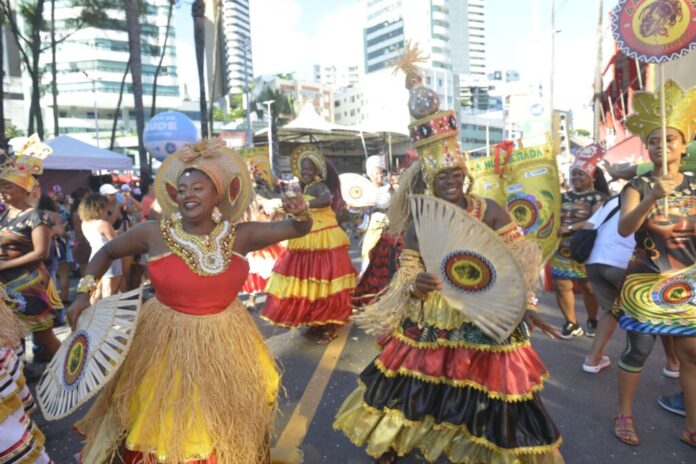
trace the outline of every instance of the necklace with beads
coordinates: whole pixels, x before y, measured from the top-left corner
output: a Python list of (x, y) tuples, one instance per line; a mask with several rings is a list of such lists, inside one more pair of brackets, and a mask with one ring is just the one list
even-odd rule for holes
[(195, 274), (202, 276), (218, 275), (224, 272), (229, 265), (233, 252), (232, 248), (234, 243), (236, 228), (228, 221), (224, 221), (216, 225), (211, 233), (204, 236), (192, 234), (184, 231), (180, 217), (174, 215), (161, 221), (161, 225), (164, 241), (174, 254), (180, 257)]

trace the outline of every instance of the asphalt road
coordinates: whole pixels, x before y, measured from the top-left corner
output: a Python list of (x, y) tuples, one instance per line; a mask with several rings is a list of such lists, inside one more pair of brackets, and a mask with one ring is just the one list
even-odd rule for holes
[[(661, 371), (665, 361), (661, 346), (657, 345), (646, 365), (636, 397), (634, 415), (638, 433), (642, 441), (639, 447), (630, 447), (619, 442), (612, 434), (612, 422), (617, 396), (617, 370), (615, 361), (623, 349), (624, 333), (617, 330), (606, 351), (612, 357), (612, 366), (596, 375), (585, 374), (580, 367), (591, 342), (591, 338), (581, 337), (571, 341), (553, 340), (535, 332), (533, 344), (552, 375), (541, 395), (564, 438), (562, 452), (568, 464), (641, 463), (696, 463), (696, 450), (680, 442), (679, 436), (683, 427), (683, 418), (662, 410), (655, 401), (660, 394), (670, 394), (679, 390), (678, 380), (663, 378)], [(302, 337), (297, 330), (289, 331), (273, 327), (258, 319), (258, 308), (254, 315), (283, 372), (283, 387), (273, 443), (284, 448), (297, 448), (304, 454), (304, 463), (359, 464), (373, 462), (362, 450), (352, 445), (342, 434), (332, 429), (333, 417), (344, 399), (354, 389), (357, 375), (377, 353), (374, 338), (351, 326), (342, 329), (341, 335), (328, 346), (316, 345)], [(75, 455), (80, 451), (80, 440), (71, 429), (71, 424), (84, 413), (84, 408), (67, 419), (55, 422), (46, 422), (38, 412), (34, 417), (46, 435), (48, 453), (57, 464), (76, 463)], [(549, 322), (560, 325), (562, 321), (552, 293), (540, 294), (540, 311)], [(414, 454), (398, 461), (405, 464), (426, 462)], [(585, 318), (582, 302), (578, 299), (579, 319)]]

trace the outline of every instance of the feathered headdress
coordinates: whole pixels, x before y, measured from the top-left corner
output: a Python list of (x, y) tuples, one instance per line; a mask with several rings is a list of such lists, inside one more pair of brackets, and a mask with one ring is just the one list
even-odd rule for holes
[(406, 47), (406, 51), (397, 64), (397, 68), (406, 73), (406, 87), (410, 94), (408, 103), (410, 115), (416, 120), (409, 125), (410, 136), (413, 146), (417, 151), (421, 159), (425, 179), (429, 189), (432, 189), (434, 179), (439, 171), (457, 167), (466, 171), (465, 159), (459, 147), (458, 141), (459, 133), (457, 119), (454, 111), (439, 111), (440, 103), (437, 93), (423, 84), (419, 69), (414, 65), (426, 59), (419, 51), (417, 45), (413, 45), (409, 42)]
[[(696, 87), (685, 92), (674, 80), (668, 80), (665, 84), (665, 95), (666, 125), (681, 132), (687, 143), (691, 142), (696, 134)], [(626, 127), (634, 134), (639, 136), (645, 144), (649, 136), (654, 130), (661, 128), (660, 113), (660, 101), (659, 94), (648, 92), (637, 92), (633, 95), (632, 102), (633, 113), (627, 117)]]

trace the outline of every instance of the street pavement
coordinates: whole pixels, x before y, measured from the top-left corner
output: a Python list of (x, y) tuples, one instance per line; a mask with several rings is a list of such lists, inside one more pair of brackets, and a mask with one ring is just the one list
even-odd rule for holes
[[(639, 447), (630, 447), (619, 442), (612, 434), (612, 423), (617, 397), (617, 359), (624, 347), (624, 333), (618, 329), (608, 346), (607, 353), (612, 359), (612, 366), (595, 375), (584, 373), (580, 367), (593, 339), (583, 336), (570, 341), (552, 340), (539, 333), (533, 334), (533, 344), (551, 374), (542, 395), (545, 404), (564, 438), (561, 450), (568, 464), (640, 463), (689, 464), (696, 462), (696, 450), (679, 441), (684, 418), (662, 410), (655, 401), (659, 395), (676, 393), (680, 388), (677, 380), (664, 378), (661, 373), (665, 362), (664, 353), (659, 342), (646, 365), (636, 397), (634, 414), (637, 430), (642, 442)], [(332, 427), (333, 418), (345, 397), (355, 388), (357, 375), (377, 354), (375, 339), (351, 325), (341, 330), (339, 337), (326, 347), (309, 342), (296, 330), (289, 331), (271, 326), (258, 318), (262, 302), (252, 314), (283, 371), (283, 385), (274, 435), (274, 444), (285, 449), (300, 449), (307, 464), (369, 464), (373, 460)], [(34, 417), (47, 437), (47, 450), (56, 464), (75, 463), (82, 442), (70, 427), (84, 412), (87, 405), (68, 418), (60, 421), (46, 422), (38, 412)], [(562, 321), (552, 292), (540, 293), (540, 311), (547, 321), (560, 326)], [(415, 453), (398, 461), (404, 464), (426, 462)], [(582, 321), (586, 314), (578, 297), (578, 317)], [(359, 253), (351, 252), (355, 261)]]

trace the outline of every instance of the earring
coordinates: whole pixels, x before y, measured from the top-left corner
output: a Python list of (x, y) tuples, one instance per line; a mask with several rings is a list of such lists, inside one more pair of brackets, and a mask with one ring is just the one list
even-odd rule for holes
[(222, 220), (222, 214), (218, 207), (216, 206), (213, 210), (212, 215), (212, 219), (214, 223), (219, 224)]

